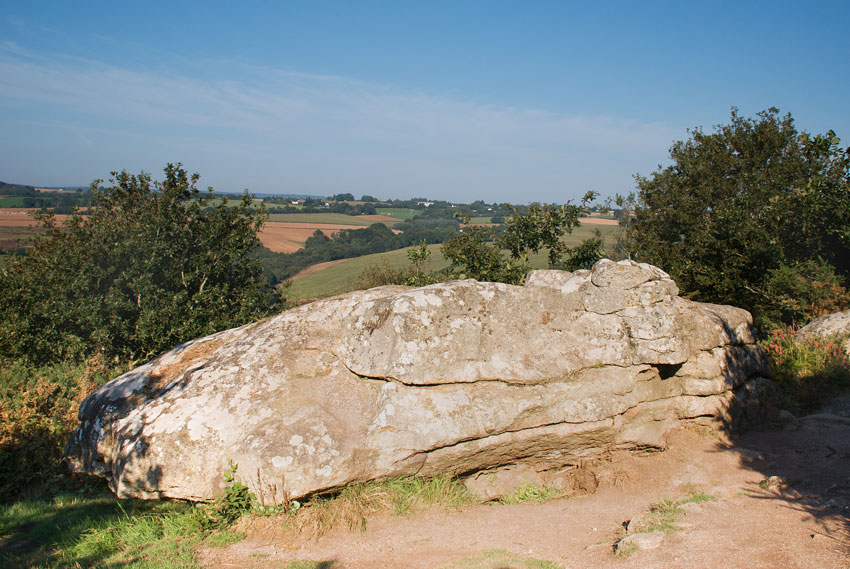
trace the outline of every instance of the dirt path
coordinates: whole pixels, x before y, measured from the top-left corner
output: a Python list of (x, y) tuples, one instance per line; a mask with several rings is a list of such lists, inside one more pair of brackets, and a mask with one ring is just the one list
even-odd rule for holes
[[(485, 551), (503, 550), (518, 558), (546, 559), (566, 568), (750, 568), (849, 569), (850, 557), (850, 420), (807, 418), (796, 429), (753, 431), (732, 441), (715, 435), (682, 429), (671, 436), (668, 452), (639, 456), (616, 453), (599, 472), (600, 487), (594, 494), (536, 504), (474, 506), (455, 511), (431, 509), (409, 517), (382, 516), (370, 521), (364, 533), (339, 528), (313, 541), (283, 530), (278, 519), (255, 520), (246, 528), (248, 538), (229, 547), (200, 551), (203, 562), (211, 568), (252, 567), (284, 567), (291, 560), (323, 561), (328, 569), (433, 569), (447, 567), (502, 569), (525, 567), (514, 561), (456, 564), (460, 560)], [(636, 551), (624, 559), (613, 554), (612, 546), (626, 534), (622, 523), (646, 514), (654, 503), (685, 498), (694, 492), (708, 493), (717, 499), (685, 505), (677, 520), (677, 530), (664, 536), (658, 548)]]

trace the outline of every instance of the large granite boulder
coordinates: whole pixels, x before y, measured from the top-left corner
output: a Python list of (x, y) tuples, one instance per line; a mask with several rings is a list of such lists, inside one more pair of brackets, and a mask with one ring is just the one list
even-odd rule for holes
[(744, 394), (758, 394), (765, 384), (766, 361), (756, 345), (749, 312), (732, 307), (696, 303), (678, 297), (677, 287), (665, 272), (645, 264), (602, 260), (590, 272), (535, 271), (523, 287), (466, 280), (415, 288), (391, 286), (356, 292), (302, 306), (269, 319), (188, 342), (111, 381), (85, 400), (80, 410), (81, 425), (68, 445), (67, 456), (74, 469), (106, 477), (118, 496), (208, 501), (221, 491), (229, 459), (239, 464), (237, 476), (268, 505), (360, 482), (402, 475), (466, 474), (507, 465), (553, 466), (577, 464), (615, 448), (664, 447), (664, 433), (682, 419), (726, 414)]

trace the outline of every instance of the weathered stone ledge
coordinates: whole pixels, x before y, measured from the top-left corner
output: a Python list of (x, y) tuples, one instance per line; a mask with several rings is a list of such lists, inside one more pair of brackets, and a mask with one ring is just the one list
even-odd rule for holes
[(104, 476), (119, 496), (156, 497), (209, 500), (221, 492), (228, 459), (239, 463), (238, 477), (268, 505), (369, 480), (409, 474), (467, 473), (512, 464), (565, 465), (618, 448), (664, 447), (664, 435), (682, 419), (708, 415), (733, 415), (764, 391), (765, 360), (755, 342), (749, 313), (736, 308), (695, 303), (679, 298), (674, 282), (657, 268), (628, 261), (616, 263), (605, 260), (588, 272), (535, 271), (523, 287), (463, 280), (420, 288), (382, 287), (315, 302), (267, 320), (183, 344), (105, 385), (80, 406), (81, 423), (66, 451), (74, 469)]

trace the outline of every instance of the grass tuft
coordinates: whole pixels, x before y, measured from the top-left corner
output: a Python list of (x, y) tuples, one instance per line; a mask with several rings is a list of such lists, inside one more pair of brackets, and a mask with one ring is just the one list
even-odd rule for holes
[(515, 491), (502, 497), (498, 502), (507, 505), (529, 502), (539, 503), (551, 499), (565, 497), (564, 493), (550, 486), (545, 485), (541, 486), (534, 483), (529, 483), (518, 486)]
[(239, 532), (228, 530), (220, 530), (212, 533), (207, 536), (204, 541), (204, 544), (209, 547), (223, 547), (242, 540), (246, 538), (247, 534), (243, 532)]
[(347, 487), (335, 495), (327, 497), (318, 497), (298, 509), (291, 524), (300, 531), (317, 536), (322, 535), (333, 528), (342, 525), (350, 529), (364, 530), (369, 517), (382, 512), (390, 512), (396, 515), (409, 515), (426, 506), (437, 505), (450, 508), (456, 508), (473, 503), (477, 500), (461, 482), (448, 476), (428, 478), (410, 476), (382, 482), (370, 482)]
[(618, 544), (615, 548), (615, 555), (620, 558), (624, 559), (627, 558), (639, 550), (638, 544), (633, 543), (628, 543), (621, 546)]
[(667, 499), (652, 505), (648, 513), (639, 528), (637, 533), (647, 533), (655, 531), (662, 531), (668, 534), (677, 531), (676, 521), (683, 512), (682, 505), (689, 503), (702, 503), (717, 500), (715, 496), (699, 492), (693, 492), (686, 498), (674, 501)]

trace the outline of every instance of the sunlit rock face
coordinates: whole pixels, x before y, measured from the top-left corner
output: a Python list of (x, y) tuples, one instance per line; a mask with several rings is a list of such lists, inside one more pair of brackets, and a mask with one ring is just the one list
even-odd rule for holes
[(229, 460), (239, 464), (237, 475), (265, 504), (280, 503), (354, 483), (403, 475), (465, 474), (512, 464), (533, 464), (538, 468), (578, 463), (615, 448), (664, 447), (664, 434), (683, 419), (728, 414), (742, 394), (758, 394), (764, 388), (765, 361), (755, 342), (749, 312), (732, 307), (696, 303), (678, 297), (678, 288), (666, 273), (650, 265), (602, 260), (590, 272), (534, 271), (523, 287), (466, 280), (415, 288), (392, 286), (356, 292), (298, 307), (273, 318), (189, 342), (111, 381), (83, 402), (80, 424), (66, 450), (73, 469), (105, 477), (119, 496), (208, 501), (221, 492)]
[(798, 337), (804, 339), (825, 339), (836, 338), (840, 343), (845, 352), (850, 356), (850, 311), (843, 311), (822, 316), (815, 319), (799, 330)]

